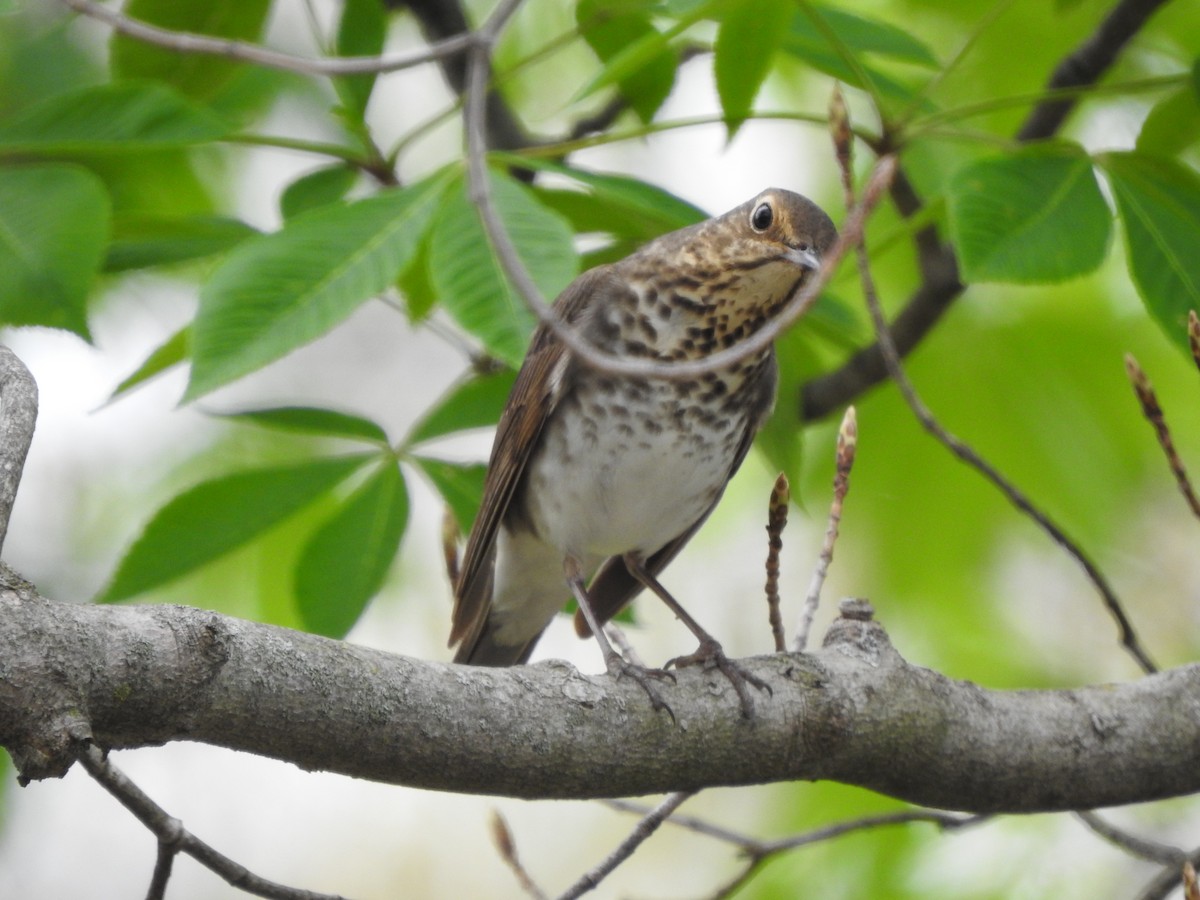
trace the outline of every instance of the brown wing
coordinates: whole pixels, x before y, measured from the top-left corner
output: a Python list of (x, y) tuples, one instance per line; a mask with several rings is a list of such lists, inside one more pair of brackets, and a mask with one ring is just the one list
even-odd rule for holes
[[(564, 384), (569, 382), (571, 361), (565, 347), (544, 324), (536, 330), (497, 428), (485, 483), (481, 506), (469, 538), (456, 591), (449, 645), (464, 641), (464, 649), (473, 645), (483, 630), (490, 609), (496, 533), (506, 515), (544, 425), (560, 401)], [(565, 321), (574, 325), (586, 325), (584, 314), (598, 292), (612, 291), (615, 286), (608, 265), (586, 271), (566, 288), (556, 302), (555, 308)]]
[[(644, 588), (629, 572), (621, 557), (613, 556), (604, 561), (589, 585), (587, 594), (594, 612), (601, 623), (609, 622)], [(646, 570), (656, 578), (692, 538), (715, 509), (723, 494), (723, 490), (692, 526), (672, 540), (646, 560)], [(762, 423), (761, 420), (749, 422), (735, 453), (727, 480), (732, 478), (744, 460)], [(575, 632), (581, 637), (588, 637), (592, 633), (582, 614), (577, 611), (574, 620)], [(771, 365), (772, 376), (763, 389), (774, 395), (776, 382), (774, 361)]]

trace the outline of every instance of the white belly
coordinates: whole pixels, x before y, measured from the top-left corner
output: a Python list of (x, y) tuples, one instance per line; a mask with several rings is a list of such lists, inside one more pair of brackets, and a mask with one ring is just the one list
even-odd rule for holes
[(598, 410), (612, 398), (581, 389), (550, 419), (543, 434), (543, 451), (531, 461), (526, 487), (527, 513), (542, 540), (590, 565), (604, 557), (631, 552), (649, 555), (690, 528), (713, 505), (728, 479), (746, 425), (744, 412), (725, 424), (720, 437), (700, 420), (694, 404), (681, 404), (673, 385), (659, 383), (649, 389), (651, 410), (633, 414), (623, 409)]

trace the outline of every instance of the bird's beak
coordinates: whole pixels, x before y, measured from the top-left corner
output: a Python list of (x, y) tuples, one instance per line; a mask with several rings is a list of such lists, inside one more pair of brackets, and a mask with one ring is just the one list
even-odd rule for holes
[(821, 264), (820, 258), (817, 253), (810, 248), (802, 249), (789, 247), (785, 254), (786, 259), (799, 267), (813, 271), (819, 271)]

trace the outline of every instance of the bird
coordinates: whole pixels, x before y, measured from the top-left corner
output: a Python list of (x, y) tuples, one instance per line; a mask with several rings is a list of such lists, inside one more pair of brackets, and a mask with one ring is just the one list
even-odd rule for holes
[[(643, 687), (655, 708), (671, 711), (654, 685), (671, 667), (697, 664), (720, 669), (734, 687), (746, 718), (755, 708), (746, 684), (770, 691), (766, 684), (727, 657), (722, 647), (665, 589), (657, 577), (707, 520), (774, 406), (778, 372), (773, 345), (731, 364), (685, 379), (623, 376), (590, 368), (544, 322), (536, 329), (497, 426), (479, 510), (468, 538), (455, 591), (449, 646), (459, 645), (453, 661), (482, 667), (525, 664), (544, 630), (572, 595), (576, 601), (575, 628), (582, 638), (594, 633), (610, 674), (630, 676)], [(625, 258), (584, 271), (559, 295), (552, 309), (559, 321), (599, 349), (623, 358), (670, 362), (702, 359), (749, 337), (777, 314), (817, 270), (838, 235), (830, 217), (811, 199), (772, 187), (726, 213), (658, 237)], [(698, 651), (651, 670), (628, 661), (613, 649), (601, 627), (645, 588), (656, 594), (697, 637)]]

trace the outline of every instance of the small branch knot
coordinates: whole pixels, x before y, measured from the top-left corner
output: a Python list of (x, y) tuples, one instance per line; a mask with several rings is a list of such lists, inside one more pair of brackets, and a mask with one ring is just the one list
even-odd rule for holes
[(874, 609), (870, 602), (865, 598), (848, 597), (841, 600), (839, 604), (839, 613), (841, 618), (857, 621), (872, 621), (874, 616)]

